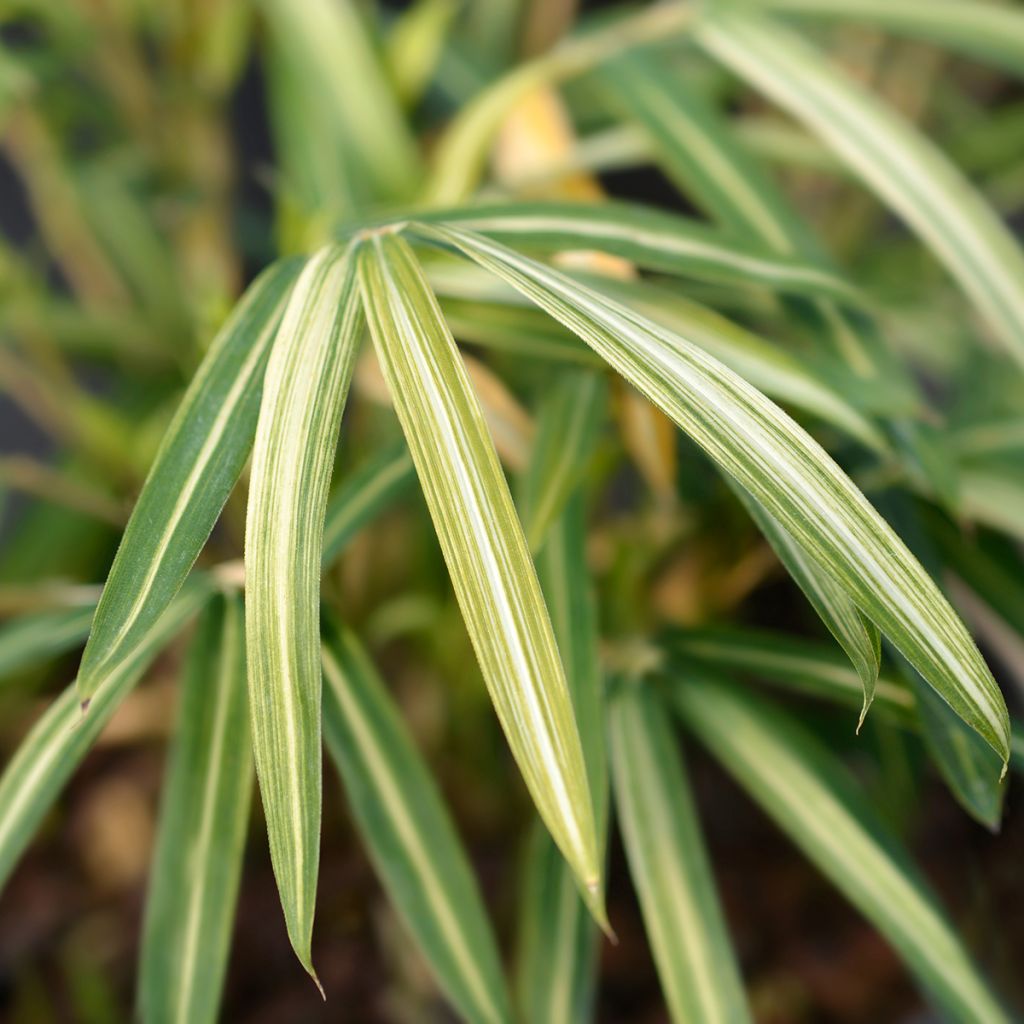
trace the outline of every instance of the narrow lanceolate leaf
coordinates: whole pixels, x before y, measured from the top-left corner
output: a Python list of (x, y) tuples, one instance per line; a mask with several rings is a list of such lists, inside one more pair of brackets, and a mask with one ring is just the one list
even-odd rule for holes
[(189, 583), (134, 647), (131, 653), (97, 683), (89, 715), (82, 717), (75, 684), (70, 685), (35, 724), (0, 777), (0, 888), (4, 884), (46, 813), (71, 775), (88, 752), (124, 698), (134, 686), (159, 652), (175, 635), (209, 596), (208, 584), (197, 580)]
[[(845, 656), (835, 649), (805, 638), (767, 631), (721, 627), (695, 630), (672, 630), (662, 637), (663, 648), (682, 666), (687, 658), (720, 671), (736, 673), (800, 694), (852, 707), (863, 707), (863, 688), (861, 679)], [(917, 702), (914, 694), (902, 680), (882, 673), (876, 681), (873, 708), (888, 720), (905, 728), (918, 728)]]
[(958, 281), (1013, 356), (1024, 362), (1024, 253), (987, 202), (935, 146), (900, 117), (853, 82), (797, 36), (755, 14), (724, 5), (703, 17), (695, 29), (697, 39), (710, 53), (801, 120), (917, 232)]
[(139, 1004), (142, 1019), (155, 1024), (199, 1024), (216, 1020), (230, 945), (253, 782), (246, 690), (243, 606), (240, 597), (234, 596), (211, 602), (200, 621), (184, 674), (179, 719), (163, 788), (155, 856), (151, 870), (140, 961)]
[(282, 321), (268, 366), (253, 454), (246, 531), (246, 640), (254, 751), (272, 858), (290, 939), (301, 962), (314, 978), (310, 950), (318, 868), (321, 806), (319, 596), (324, 518), (340, 421), (360, 339), (361, 317), (352, 256), (337, 247), (326, 247), (311, 259), (296, 283)]
[(410, 490), (415, 480), (415, 471), (406, 446), (400, 443), (383, 450), (371, 458), (340, 483), (328, 503), (323, 534), (322, 562), (326, 566), (332, 564), (359, 530), (385, 511)]
[(752, 496), (738, 487), (733, 487), (735, 492), (787, 570), (809, 601), (822, 621), (849, 657), (861, 681), (863, 696), (858, 731), (872, 702), (880, 667), (881, 650), (879, 632), (872, 622), (864, 617), (845, 589), (820, 569), (804, 550)]
[(82, 643), (88, 635), (95, 609), (91, 604), (85, 606), (52, 610), (28, 614), (5, 622), (0, 628), (0, 679), (6, 679), (21, 670), (52, 659)]
[(511, 1016), (497, 948), (467, 857), (432, 777), (363, 648), (352, 635), (333, 630), (322, 651), (324, 678), (324, 737), (328, 751), (338, 766), (355, 820), (387, 892), (433, 970), (442, 989), (465, 1019), (475, 1022), (508, 1022)]
[(609, 706), (609, 738), (616, 805), (631, 875), (671, 1018), (679, 1024), (695, 1021), (726, 1024), (751, 1020), (739, 972), (727, 932), (689, 786), (668, 719), (655, 692), (645, 684), (623, 684)]
[(554, 270), (495, 243), (456, 228), (424, 227), (417, 229), (458, 248), (505, 279), (578, 334), (693, 439), (762, 504), (817, 565), (842, 586), (857, 605), (893, 641), (936, 691), (1006, 760), (1008, 753), (1008, 717), (1002, 696), (963, 623), (910, 552), (839, 467), (809, 435), (770, 401), (696, 346)]
[(618, 203), (539, 202), (464, 207), (416, 216), (418, 220), (455, 225), (528, 250), (546, 253), (594, 249), (620, 256), (643, 268), (702, 279), (756, 285), (791, 294), (827, 297), (860, 306), (866, 301), (856, 288), (835, 273), (811, 263), (779, 255), (757, 242), (740, 241), (696, 220), (637, 205)]
[(521, 506), (524, 528), (529, 546), (535, 552), (539, 549), (551, 525), (561, 512), (573, 488), (586, 472), (607, 405), (607, 383), (599, 372), (581, 370), (567, 373), (548, 391), (540, 410), (530, 463), (524, 480)]
[(526, 783), (542, 817), (600, 914), (601, 866), (583, 758), (567, 685), (544, 601), (502, 470), (458, 352), (408, 245), (397, 236), (377, 234), (360, 248), (360, 278), (368, 319), (384, 373), (409, 444), (466, 624), (497, 712)]
[(818, 0), (746, 0), (752, 7), (814, 18), (848, 21), (852, 24), (870, 23), (888, 31), (936, 43), (942, 46), (986, 61), (1020, 76), (1024, 70), (1024, 14), (1017, 5), (975, 0), (966, 4), (959, 0)]
[[(539, 1024), (589, 1021), (597, 974), (598, 932), (579, 895), (570, 869), (545, 830), (537, 825), (529, 838), (522, 883), (516, 964), (516, 992), (521, 1018)], [(608, 787), (604, 731), (603, 687), (599, 663), (597, 611), (586, 563), (586, 502), (578, 489), (548, 532), (537, 558), (538, 573), (564, 664), (583, 749), (599, 842), (603, 850), (606, 844)]]
[(203, 547), (250, 452), (258, 414), (263, 374), (286, 296), (298, 270), (298, 263), (289, 260), (266, 271), (250, 288), (213, 343), (189, 387), (164, 440), (125, 531), (98, 606), (78, 677), (80, 700), (87, 701), (122, 658), (128, 655), (171, 601)]
[(894, 837), (886, 833), (840, 763), (815, 738), (777, 708), (727, 684), (695, 675), (681, 680), (669, 691), (687, 726), (819, 868), (882, 932), (921, 982), (953, 1020), (1005, 1022), (1008, 1018), (995, 1000), (955, 934)]

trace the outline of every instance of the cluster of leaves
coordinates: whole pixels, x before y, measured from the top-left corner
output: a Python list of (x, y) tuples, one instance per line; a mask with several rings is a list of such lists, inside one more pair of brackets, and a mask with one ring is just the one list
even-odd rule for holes
[[(453, 1005), (470, 1020), (580, 1020), (592, 1002), (613, 808), (672, 1019), (741, 1021), (750, 1015), (671, 720), (676, 718), (885, 936), (952, 1020), (1008, 1019), (897, 839), (839, 759), (784, 704), (753, 691), (754, 679), (854, 709), (917, 736), (965, 811), (995, 828), (1018, 740), (1000, 690), (950, 600), (968, 597), (995, 646), (1024, 631), (1024, 463), (1024, 254), (992, 202), (1019, 203), (999, 140), (1019, 108), (997, 111), (948, 147), (993, 187), (978, 189), (916, 125), (946, 53), (909, 43), (919, 95), (880, 74), (883, 100), (785, 19), (867, 20), (1016, 74), (1024, 65), (1024, 14), (1008, 6), (952, 0), (681, 0), (614, 15), (516, 64), (498, 11), (485, 26), (453, 3), (424, 0), (385, 28), (347, 0), (260, 0), (171, 13), (140, 6), (136, 24), (86, 24), (74, 12), (16, 4), (33, 33), (4, 55), (1, 81), (6, 147), (26, 186), (50, 259), (75, 301), (55, 295), (46, 270), (14, 247), (3, 256), (11, 338), (0, 365), (7, 389), (69, 449), (50, 466), (9, 460), (6, 482), (76, 509), (59, 527), (33, 514), (7, 564), (9, 605), (50, 604), (12, 619), (0, 635), (0, 665), (7, 675), (87, 641), (76, 680), (31, 728), (0, 778), (0, 877), (7, 878), (68, 779), (147, 668), (197, 614), (167, 771), (142, 944), (138, 997), (145, 1020), (211, 1020), (219, 1006), (255, 773), (288, 936), (309, 974), (320, 848), (322, 744), (338, 766), (353, 816), (389, 894)], [(399, 711), (322, 572), (418, 480), (485, 686), (538, 815), (524, 872), (515, 1001), (508, 993), (495, 938), (451, 818)], [(838, 646), (740, 627), (739, 594), (687, 575), (697, 613), (665, 611), (651, 596), (661, 566), (684, 550), (708, 549), (744, 508)], [(223, 317), (242, 269), (225, 195), (231, 178), (204, 147), (226, 136), (227, 103), (252, 41), (258, 39), (275, 135), (277, 244), (281, 252)], [(511, 117), (559, 84), (581, 135), (524, 172), (499, 159)], [(55, 118), (91, 118), (52, 79), (70, 65), (89, 79), (118, 125), (73, 162), (53, 134)], [(589, 173), (654, 163), (702, 217), (604, 199)], [(76, 571), (70, 556), (116, 520), (143, 467), (147, 470), (101, 595), (41, 578)], [(860, 211), (856, 224), (833, 224), (825, 247), (775, 171)], [(147, 367), (152, 394), (125, 373), (106, 404), (75, 384), (70, 366)], [(608, 547), (600, 602), (593, 596), (588, 532)], [(888, 208), (919, 236), (878, 238)], [(339, 439), (359, 457), (331, 492)], [(394, 406), (404, 444), (380, 427), (380, 402)], [(609, 496), (626, 479), (635, 510), (623, 517)], [(749, 86), (791, 119), (751, 103)], [(179, 401), (167, 382), (183, 371), (188, 383)], [(754, 113), (724, 113), (736, 96)], [(484, 352), (492, 371), (455, 341)]]

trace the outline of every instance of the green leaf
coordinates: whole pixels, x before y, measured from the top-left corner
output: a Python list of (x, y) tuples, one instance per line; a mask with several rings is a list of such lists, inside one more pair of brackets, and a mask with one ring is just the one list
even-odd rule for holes
[(325, 744), (340, 773), (356, 823), (389, 895), (452, 1003), (468, 1021), (510, 1022), (511, 1015), (497, 947), (468, 860), (446, 808), (429, 771), (363, 648), (349, 632), (333, 631), (322, 649)]
[(98, 606), (77, 679), (81, 701), (89, 701), (101, 682), (139, 642), (174, 597), (207, 540), (249, 454), (255, 432), (264, 370), (286, 297), (301, 264), (289, 261), (274, 265), (254, 282), (214, 341), (190, 385), (166, 435), (127, 526)]
[(240, 597), (234, 596), (212, 602), (202, 615), (184, 672), (178, 726), (172, 745), (163, 788), (155, 853), (146, 905), (139, 971), (139, 1009), (146, 1022), (213, 1022), (217, 1017), (229, 950), (251, 802), (253, 777), (246, 692), (243, 606)]
[(603, 375), (594, 371), (580, 370), (564, 374), (546, 394), (537, 417), (537, 429), (529, 466), (523, 484), (520, 506), (527, 540), (532, 552), (539, 549), (553, 521), (558, 517), (576, 484), (585, 474), (606, 412), (607, 402), (607, 383)]
[(79, 607), (63, 608), (28, 614), (5, 622), (0, 628), (0, 679), (6, 679), (22, 669), (53, 659), (82, 643), (88, 635), (95, 611), (92, 604)]
[(196, 579), (189, 582), (128, 655), (98, 681), (89, 713), (83, 716), (79, 704), (77, 687), (72, 683), (33, 726), (0, 777), (0, 886), (5, 883), (43, 818), (68, 780), (90, 749), (122, 701), (139, 680), (159, 652), (208, 598), (209, 586), (204, 580)]
[[(671, 630), (663, 636), (663, 643), (673, 657), (695, 660), (713, 668), (737, 673), (804, 695), (858, 708), (863, 705), (863, 687), (860, 678), (847, 658), (832, 647), (804, 638), (761, 630), (716, 627), (696, 630)], [(882, 673), (876, 681), (873, 708), (887, 719), (905, 728), (918, 728), (917, 703), (914, 694), (903, 681), (893, 676)]]
[(867, 301), (857, 289), (836, 273), (799, 259), (779, 255), (753, 240), (738, 240), (704, 223), (658, 209), (620, 202), (593, 204), (578, 202), (519, 202), (433, 210), (415, 215), (418, 222), (450, 224), (529, 251), (549, 253), (595, 249), (622, 257), (643, 268), (697, 279), (760, 286), (790, 294), (826, 297), (861, 307)]
[(963, 623), (903, 543), (831, 458), (789, 417), (741, 379), (696, 346), (550, 268), (495, 243), (457, 228), (421, 227), (420, 232), (457, 247), (526, 294), (578, 334), (667, 415), (760, 502), (825, 572), (844, 588), (860, 609), (889, 637), (935, 689), (1005, 760), (1008, 755), (1008, 718), (1002, 696)]
[(340, 483), (328, 502), (323, 537), (322, 563), (327, 566), (333, 563), (359, 530), (381, 514), (409, 491), (415, 480), (415, 474), (411, 458), (405, 445), (400, 442), (381, 450)]
[(948, 922), (893, 836), (887, 834), (841, 764), (809, 733), (775, 707), (725, 683), (692, 674), (671, 689), (671, 695), (687, 726), (827, 877), (878, 928), (940, 1005), (956, 1020), (1002, 1022), (1008, 1019), (989, 991)]
[(821, 570), (770, 514), (748, 493), (733, 484), (733, 490), (822, 621), (846, 653), (857, 672), (863, 691), (863, 701), (857, 728), (858, 732), (872, 702), (880, 668), (881, 650), (879, 633), (874, 624), (865, 618), (843, 588)]
[(272, 858), (290, 938), (297, 955), (315, 981), (310, 955), (319, 855), (321, 797), (319, 599), (324, 519), (340, 421), (361, 336), (362, 317), (355, 279), (355, 264), (348, 251), (326, 246), (310, 259), (293, 288), (268, 365), (253, 454), (246, 529), (246, 642), (254, 751)]
[(681, 1024), (692, 1021), (732, 1023), (752, 1020), (727, 931), (689, 785), (667, 716), (651, 687), (639, 682), (622, 682), (609, 707), (609, 739), (616, 804), (630, 872), (639, 900), (647, 933), (672, 1020)]
[[(522, 1018), (540, 1024), (588, 1021), (596, 985), (598, 932), (576, 889), (571, 871), (549, 836), (542, 828), (534, 828), (529, 837), (522, 881), (516, 965), (516, 993)], [(537, 570), (565, 668), (585, 761), (599, 844), (605, 848), (608, 813), (608, 783), (604, 729), (603, 682), (599, 663), (597, 611), (586, 563), (586, 504), (579, 489), (568, 498), (565, 508), (550, 528), (537, 559)]]
[(502, 470), (463, 365), (437, 305), (407, 244), (397, 236), (376, 234), (360, 247), (360, 279), (368, 318), (382, 368), (414, 460), (464, 618), (496, 710), (528, 788), (541, 815), (591, 899), (594, 912), (601, 916), (600, 895), (601, 867), (584, 762), (565, 677), (540, 588)]
[(1019, 76), (1024, 68), (1024, 14), (1012, 5), (976, 0), (966, 3), (959, 0), (806, 0), (744, 0), (756, 8), (826, 20), (838, 19), (857, 25), (869, 23), (885, 30), (932, 42), (993, 64)]
[(852, 81), (797, 36), (755, 14), (724, 6), (705, 12), (694, 30), (698, 42), (711, 54), (802, 121), (915, 230), (956, 279), (1014, 358), (1024, 362), (1024, 253), (994, 211), (944, 154), (907, 122)]

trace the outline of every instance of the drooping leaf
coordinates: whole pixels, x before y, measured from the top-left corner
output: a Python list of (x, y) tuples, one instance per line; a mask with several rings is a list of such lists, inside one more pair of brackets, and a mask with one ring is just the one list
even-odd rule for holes
[(416, 216), (419, 222), (450, 224), (532, 252), (545, 253), (597, 250), (623, 257), (640, 267), (705, 280), (761, 286), (786, 293), (825, 297), (859, 306), (866, 301), (856, 288), (838, 274), (802, 260), (778, 255), (756, 241), (738, 240), (699, 221), (634, 204), (611, 202), (592, 204), (580, 202), (521, 202), (435, 210)]
[(497, 946), (464, 850), (433, 779), (363, 648), (350, 633), (333, 630), (321, 653), (324, 673), (324, 738), (327, 749), (339, 769), (353, 815), (387, 892), (432, 968), (443, 990), (467, 1021), (505, 1022), (511, 1019)]
[(437, 305), (406, 242), (396, 236), (376, 234), (360, 247), (360, 279), (368, 318), (380, 361), (411, 451), (469, 633), (496, 710), (533, 800), (599, 914), (601, 868), (585, 768), (568, 689), (543, 598), (507, 485), (463, 365)]
[(209, 583), (202, 579), (195, 579), (187, 584), (126, 657), (119, 660), (115, 668), (98, 680), (88, 715), (82, 715), (76, 683), (71, 684), (33, 726), (0, 777), (0, 887), (6, 881), (28, 843), (65, 784), (88, 752), (124, 698), (139, 680), (155, 657), (209, 597)]
[(100, 683), (135, 646), (172, 600), (202, 549), (249, 454), (256, 427), (264, 370), (286, 297), (299, 268), (299, 262), (289, 261), (274, 265), (252, 285), (218, 335), (192, 381), (166, 435), (127, 526), (98, 606), (77, 679), (81, 701), (88, 701)]
[(671, 698), (687, 726), (829, 879), (881, 931), (924, 986), (953, 1019), (1004, 1022), (1007, 1018), (895, 837), (887, 833), (839, 761), (805, 729), (774, 706), (729, 684), (693, 673), (670, 688)]
[(1024, 361), (1024, 294), (1018, 285), (1024, 277), (1024, 254), (1008, 229), (982, 197), (938, 148), (889, 108), (852, 81), (796, 35), (756, 14), (726, 4), (706, 10), (693, 31), (697, 40), (707, 51), (800, 119), (916, 231), (957, 280), (1011, 354), (1018, 362)]
[(319, 597), (325, 511), (340, 422), (361, 335), (362, 317), (351, 254), (337, 247), (326, 247), (309, 260), (292, 291), (268, 365), (253, 454), (246, 528), (246, 643), (254, 752), (273, 863), (290, 938), (300, 960), (315, 980), (310, 951), (318, 869), (321, 807)]
[(0, 628), (0, 679), (6, 679), (22, 669), (59, 656), (84, 641), (88, 635), (95, 610), (91, 604), (78, 607), (64, 608), (27, 614), (5, 622)]
[(454, 227), (423, 226), (417, 230), (458, 248), (527, 295), (578, 334), (664, 412), (764, 506), (819, 567), (841, 585), (858, 606), (890, 638), (939, 694), (1005, 759), (1008, 755), (1008, 718), (1002, 696), (963, 623), (903, 543), (831, 458), (789, 417), (725, 367), (692, 344), (562, 274), (489, 240)]
[(631, 874), (671, 1019), (679, 1024), (692, 1021), (731, 1023), (752, 1020), (725, 924), (693, 799), (667, 716), (655, 692), (644, 682), (621, 682), (609, 708), (609, 738), (616, 807)]
[(733, 489), (793, 579), (800, 588), (822, 621), (846, 653), (856, 670), (862, 686), (863, 700), (858, 726), (858, 731), (871, 704), (880, 668), (881, 649), (879, 632), (872, 622), (864, 617), (846, 591), (818, 567), (771, 515), (748, 493), (735, 485)]
[(240, 597), (232, 596), (209, 604), (200, 621), (184, 673), (179, 722), (163, 787), (155, 855), (151, 869), (140, 956), (138, 1006), (146, 1022), (211, 1022), (217, 1019), (229, 949), (251, 801), (253, 777), (246, 690), (243, 606)]
[(340, 484), (328, 502), (323, 537), (322, 562), (326, 566), (334, 562), (351, 539), (358, 531), (409, 491), (415, 480), (415, 471), (406, 446), (401, 443), (388, 447), (369, 459)]

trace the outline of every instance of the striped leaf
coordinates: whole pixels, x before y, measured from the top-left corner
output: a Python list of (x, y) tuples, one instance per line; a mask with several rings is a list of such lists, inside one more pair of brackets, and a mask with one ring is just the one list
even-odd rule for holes
[(954, 1020), (1001, 1022), (1008, 1020), (917, 873), (892, 836), (887, 834), (840, 763), (810, 734), (774, 706), (719, 681), (692, 675), (671, 689), (671, 695), (687, 726), (829, 879), (881, 931), (925, 987)]
[(1024, 255), (1010, 232), (982, 197), (935, 146), (889, 108), (867, 93), (798, 37), (755, 14), (723, 6), (705, 14), (694, 29), (697, 40), (707, 51), (802, 121), (915, 230), (958, 281), (1013, 357), (1024, 362)]
[(352, 635), (334, 630), (322, 648), (324, 729), (326, 747), (339, 770), (355, 820), (383, 884), (449, 999), (465, 1019), (476, 1022), (504, 1022), (512, 1020), (498, 951), (467, 857), (440, 795), (397, 710), (362, 647)]
[(310, 954), (318, 868), (321, 806), (319, 604), (322, 545), (326, 505), (341, 416), (353, 370), (362, 323), (353, 258), (340, 248), (326, 247), (310, 259), (296, 283), (286, 308), (268, 366), (253, 454), (246, 529), (246, 642), (254, 751), (272, 858), (290, 939), (298, 957), (315, 980)]
[(667, 716), (655, 692), (643, 683), (622, 683), (609, 707), (609, 742), (617, 811), (633, 884), (639, 898), (645, 926), (672, 1021), (682, 1024), (693, 1021), (731, 1023), (752, 1020), (728, 935), (688, 781)]
[(1024, 12), (1010, 4), (996, 3), (980, 0), (964, 3), (960, 0), (831, 0), (744, 0), (756, 8), (820, 19), (848, 21), (852, 24), (870, 23), (888, 31), (931, 42), (991, 63), (1018, 76), (1024, 68)]
[[(570, 869), (545, 830), (536, 826), (529, 837), (522, 882), (516, 960), (516, 991), (521, 1018), (539, 1024), (588, 1021), (597, 981), (598, 932), (580, 897)], [(565, 668), (584, 755), (600, 845), (606, 846), (608, 787), (604, 729), (603, 683), (599, 664), (597, 611), (586, 563), (586, 506), (579, 489), (570, 496), (563, 512), (551, 527), (537, 558), (538, 573)]]
[(250, 452), (257, 422), (263, 374), (287, 293), (300, 267), (296, 261), (288, 261), (269, 268), (249, 289), (213, 343), (191, 383), (165, 437), (125, 531), (101, 597), (79, 671), (78, 684), (81, 701), (89, 701), (101, 682), (146, 634), (179, 589), (210, 534)]
[(57, 657), (84, 642), (89, 632), (95, 610), (92, 604), (79, 607), (63, 608), (28, 614), (5, 622), (0, 628), (0, 679), (6, 679), (24, 669)]
[(1002, 696), (964, 625), (906, 547), (830, 457), (788, 416), (721, 364), (694, 345), (552, 269), (488, 240), (456, 228), (422, 227), (421, 231), (459, 248), (517, 288), (582, 337), (619, 372), (690, 435), (728, 473), (755, 497), (818, 565), (846, 590), (855, 603), (897, 646), (940, 695), (1006, 760), (1008, 753), (1008, 718)]
[(846, 653), (858, 674), (863, 692), (863, 702), (857, 727), (859, 731), (872, 701), (880, 668), (881, 650), (879, 633), (875, 625), (864, 617), (845, 590), (815, 564), (804, 550), (754, 498), (740, 488), (734, 486), (734, 491), (793, 579), (802, 591), (822, 621)]
[(322, 561), (325, 566), (332, 564), (359, 530), (381, 514), (412, 488), (416, 474), (404, 442), (388, 447), (369, 459), (338, 486), (328, 502), (324, 527)]
[[(714, 669), (753, 678), (793, 692), (856, 708), (863, 705), (863, 684), (848, 659), (833, 648), (806, 638), (760, 630), (718, 627), (698, 630), (673, 630), (662, 636), (663, 645), (673, 658), (700, 662)], [(873, 708), (888, 720), (906, 728), (917, 728), (917, 702), (914, 694), (902, 679), (882, 672), (876, 681)]]
[(139, 971), (139, 1009), (145, 1022), (199, 1023), (216, 1021), (227, 962), (251, 802), (253, 775), (247, 711), (243, 607), (240, 597), (233, 596), (210, 603), (201, 618), (184, 672), (178, 728), (173, 740), (161, 800), (160, 817), (145, 914)]
[(826, 297), (861, 307), (866, 299), (838, 274), (804, 261), (776, 254), (756, 241), (738, 240), (698, 221), (657, 209), (624, 203), (541, 202), (525, 203), (519, 202), (438, 210), (416, 216), (422, 222), (452, 224), (496, 240), (538, 253), (597, 250), (619, 256), (643, 268), (705, 280), (760, 286), (789, 294)]
[(0, 778), (0, 888), (5, 883), (46, 813), (125, 697), (135, 685), (160, 651), (208, 598), (209, 588), (205, 581), (197, 579), (188, 583), (127, 656), (98, 682), (88, 716), (81, 714), (76, 684), (70, 685), (35, 724), (19, 747)]
[(600, 862), (583, 757), (565, 678), (536, 574), (491, 440), (464, 367), (434, 299), (407, 244), (397, 236), (377, 234), (360, 248), (360, 277), (368, 321), (401, 424), (406, 435), (460, 605), (491, 698), (529, 790), (542, 817), (600, 915)]
[(575, 485), (585, 475), (607, 407), (607, 383), (602, 375), (592, 371), (581, 370), (565, 374), (547, 393), (540, 410), (530, 463), (524, 480), (520, 508), (527, 540), (532, 552), (539, 549), (553, 521), (559, 516)]

